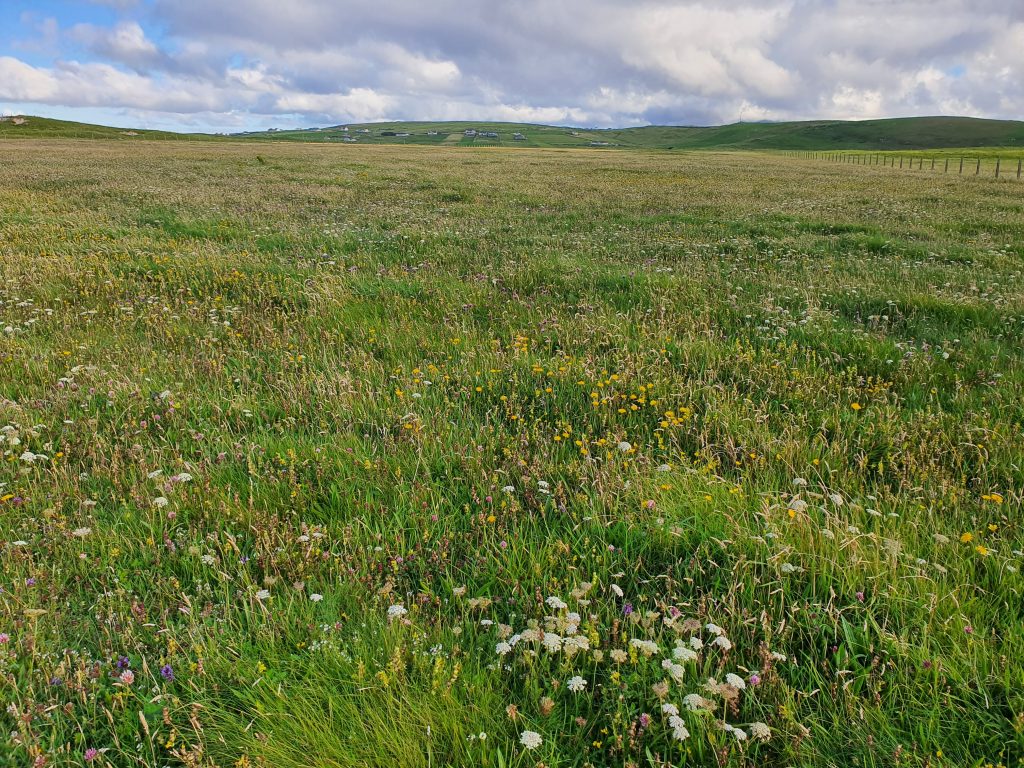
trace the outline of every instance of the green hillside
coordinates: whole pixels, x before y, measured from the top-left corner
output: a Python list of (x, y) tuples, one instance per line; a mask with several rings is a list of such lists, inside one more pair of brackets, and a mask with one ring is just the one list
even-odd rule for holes
[[(822, 121), (771, 123), (742, 123), (711, 127), (686, 127), (656, 126), (601, 130), (514, 123), (456, 122), (404, 122), (361, 124), (295, 131), (276, 131), (242, 134), (242, 138), (284, 141), (383, 143), (436, 144), (483, 146), (586, 147), (669, 149), (876, 150), (914, 150), (959, 147), (1024, 147), (1024, 122), (955, 117), (923, 117), (862, 121)], [(476, 130), (477, 136), (464, 136), (466, 130)], [(480, 133), (497, 133), (499, 137), (483, 137)], [(516, 133), (522, 134), (524, 141), (513, 140)]]
[(38, 138), (130, 140), (146, 139), (169, 140), (212, 140), (220, 137), (208, 134), (190, 134), (133, 128), (120, 128), (31, 116), (0, 118), (0, 139), (15, 138)]
[[(300, 130), (275, 130), (236, 134), (231, 139), (252, 141), (469, 146), (502, 146), (548, 148), (598, 148), (778, 150), (853, 150), (880, 151), (983, 147), (1024, 149), (1024, 122), (957, 117), (917, 117), (859, 121), (818, 121), (767, 123), (742, 123), (710, 127), (649, 126), (618, 129), (589, 129), (522, 123), (459, 121), (439, 122), (394, 122), (344, 125)], [(28, 116), (20, 126), (10, 119), (0, 123), (0, 138), (27, 136), (41, 137), (127, 139), (219, 139), (219, 136), (112, 128)]]

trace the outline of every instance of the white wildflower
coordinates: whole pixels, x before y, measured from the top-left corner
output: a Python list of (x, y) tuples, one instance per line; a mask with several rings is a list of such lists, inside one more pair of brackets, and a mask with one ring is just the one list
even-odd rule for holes
[(630, 645), (635, 648), (648, 658), (659, 652), (658, 645), (652, 641), (634, 638), (630, 640)]
[(673, 662), (669, 659), (662, 660), (662, 667), (676, 683), (682, 682), (685, 674), (685, 670), (683, 666)]
[(678, 741), (684, 741), (691, 735), (685, 726), (685, 723), (682, 718), (677, 715), (669, 717), (669, 725), (672, 729), (673, 738)]
[(746, 683), (743, 678), (733, 673), (726, 674), (726, 683), (738, 689), (742, 690), (746, 688)]
[(673, 651), (673, 655), (675, 658), (684, 662), (694, 661), (698, 659), (698, 654), (693, 650), (682, 645), (677, 645)]
[(562, 649), (562, 639), (558, 634), (550, 632), (545, 632), (542, 641), (545, 648), (552, 653), (556, 653)]
[(771, 737), (771, 730), (764, 722), (754, 722), (749, 725), (750, 734), (756, 739), (763, 741), (768, 741)]
[(542, 743), (542, 738), (539, 733), (527, 730), (521, 733), (520, 738), (520, 743), (528, 750), (532, 750), (538, 748)]
[(696, 711), (707, 708), (711, 703), (701, 695), (696, 693), (692, 693), (685, 696), (683, 700), (684, 707), (689, 711)]
[(581, 676), (577, 675), (570, 678), (567, 684), (568, 690), (574, 693), (582, 692), (587, 687), (587, 681)]

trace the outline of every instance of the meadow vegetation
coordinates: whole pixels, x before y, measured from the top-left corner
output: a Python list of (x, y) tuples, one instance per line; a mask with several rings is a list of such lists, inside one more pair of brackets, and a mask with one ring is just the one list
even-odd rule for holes
[(1018, 182), (919, 174), (762, 154), (668, 153), (29, 139), (4, 145), (0, 201), (0, 764), (15, 766), (776, 766), (1020, 766), (1024, 757), (1024, 634), (1021, 429), (1024, 416), (1024, 205)]

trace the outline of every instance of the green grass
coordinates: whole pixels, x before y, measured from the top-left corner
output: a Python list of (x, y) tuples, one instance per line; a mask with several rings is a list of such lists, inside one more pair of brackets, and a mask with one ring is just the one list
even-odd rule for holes
[[(669, 766), (1019, 766), (1024, 756), (1024, 632), (1021, 519), (1024, 409), (1024, 218), (1017, 184), (759, 153), (605, 152), (449, 147), (313, 147), (298, 143), (63, 141), (12, 141), (0, 172), (0, 550), (0, 764), (16, 766)], [(534, 751), (522, 744), (528, 730), (543, 740)]]

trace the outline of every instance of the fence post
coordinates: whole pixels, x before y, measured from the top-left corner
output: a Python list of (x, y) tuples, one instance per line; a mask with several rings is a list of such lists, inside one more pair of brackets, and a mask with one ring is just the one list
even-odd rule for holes
[(998, 179), (999, 178), (1000, 168), (1000, 158), (997, 158), (996, 165), (995, 174), (995, 178)]
[(963, 171), (964, 159), (962, 156), (960, 160), (959, 175), (962, 175)]
[(1021, 177), (1022, 169), (1022, 161), (1020, 158), (1018, 161), (1017, 173), (1017, 177), (1018, 181)]
[(945, 160), (945, 168), (944, 173), (947, 173), (948, 175), (948, 169), (949, 163), (948, 156)]
[(980, 175), (980, 164), (981, 162), (980, 157), (977, 160), (976, 171), (975, 175), (977, 176)]
[(935, 158), (933, 157), (931, 161), (931, 170), (933, 170), (934, 172), (935, 166)]

